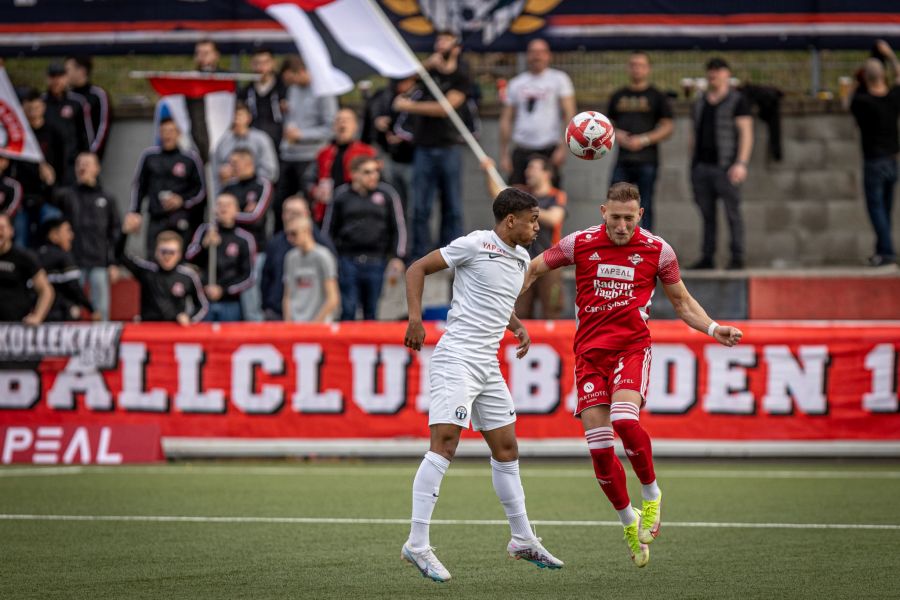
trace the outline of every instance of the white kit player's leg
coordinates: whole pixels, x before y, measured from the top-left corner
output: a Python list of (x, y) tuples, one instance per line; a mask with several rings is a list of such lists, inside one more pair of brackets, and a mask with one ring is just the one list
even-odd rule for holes
[(530, 562), (541, 568), (559, 569), (565, 564), (551, 554), (542, 546), (541, 539), (536, 537), (533, 532), (527, 516), (524, 491), (520, 478), (518, 460), (501, 462), (491, 458), (492, 478), (495, 491), (503, 506), (511, 528), (512, 538), (507, 547), (508, 556)]
[(439, 582), (444, 582), (450, 579), (451, 575), (434, 554), (433, 549), (430, 545), (429, 531), (431, 516), (438, 498), (441, 481), (451, 462), (439, 454), (429, 451), (424, 456), (413, 482), (411, 527), (409, 538), (401, 549), (401, 558), (415, 565), (423, 576)]
[(425, 455), (414, 478), (412, 494), (412, 512), (410, 536), (408, 541), (410, 546), (415, 549), (427, 548), (430, 544), (429, 531), (431, 516), (439, 496), (439, 492), (442, 479), (450, 465), (450, 461), (439, 454), (429, 451)]

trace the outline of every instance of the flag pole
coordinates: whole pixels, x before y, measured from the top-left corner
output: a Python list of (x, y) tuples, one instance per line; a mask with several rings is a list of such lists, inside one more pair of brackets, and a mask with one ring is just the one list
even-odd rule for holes
[[(377, 17), (408, 55), (416, 66), (416, 70), (425, 85), (445, 112), (463, 139), (482, 165), (488, 157), (478, 142), (471, 133), (430, 74), (400, 34), (377, 2), (368, 0)], [(508, 187), (506, 183), (494, 165), (490, 164), (488, 168), (488, 174), (500, 190)]]

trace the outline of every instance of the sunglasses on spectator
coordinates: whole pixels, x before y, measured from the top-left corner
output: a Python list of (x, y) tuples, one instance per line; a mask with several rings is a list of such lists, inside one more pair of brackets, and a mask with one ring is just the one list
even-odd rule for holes
[(380, 172), (380, 168), (375, 168), (371, 169), (364, 169), (360, 170), (360, 173), (364, 175), (376, 174)]
[(166, 248), (159, 248), (158, 250), (157, 248), (157, 253), (164, 256), (175, 255), (178, 251), (174, 249)]

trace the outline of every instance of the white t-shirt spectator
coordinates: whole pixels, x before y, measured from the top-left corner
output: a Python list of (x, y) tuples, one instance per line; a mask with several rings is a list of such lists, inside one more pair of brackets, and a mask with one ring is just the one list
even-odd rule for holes
[(574, 89), (570, 77), (564, 72), (550, 67), (536, 75), (529, 71), (523, 72), (512, 79), (508, 86), (505, 104), (515, 108), (515, 117), (513, 125), (512, 140), (517, 147), (535, 149), (544, 148), (557, 145), (561, 139), (563, 125), (562, 121), (563, 115), (559, 99), (574, 96)]

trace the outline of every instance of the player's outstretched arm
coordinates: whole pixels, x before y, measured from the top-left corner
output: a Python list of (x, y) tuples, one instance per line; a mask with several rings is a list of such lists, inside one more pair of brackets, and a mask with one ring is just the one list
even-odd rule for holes
[(517, 358), (520, 359), (526, 355), (530, 347), (531, 340), (526, 328), (518, 318), (514, 311), (510, 317), (507, 329), (512, 332), (519, 341), (519, 345), (517, 347)]
[(523, 295), (538, 278), (554, 269), (547, 265), (544, 259), (544, 253), (541, 253), (531, 261), (525, 276), (522, 288), (519, 295)]
[(683, 282), (680, 279), (677, 283), (664, 285), (664, 291), (672, 304), (679, 318), (696, 330), (710, 335), (723, 345), (731, 347), (739, 343), (743, 335), (741, 330), (735, 327), (719, 325), (709, 317), (701, 305), (691, 296)]
[(406, 271), (406, 287), (408, 310), (408, 327), (404, 341), (405, 346), (415, 350), (420, 350), (425, 338), (425, 332), (422, 322), (422, 298), (424, 287), (424, 280), (426, 276), (449, 267), (439, 249), (434, 251), (414, 262)]

